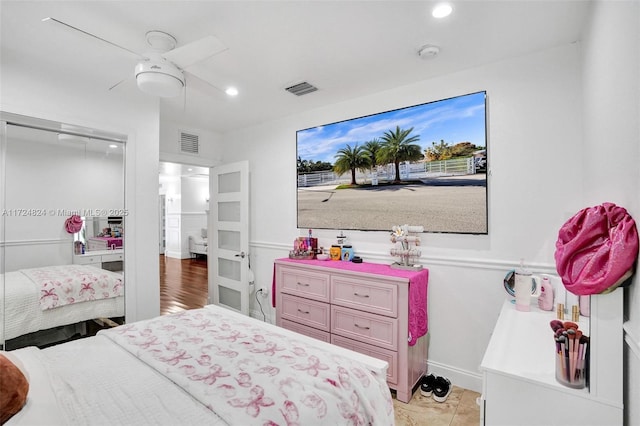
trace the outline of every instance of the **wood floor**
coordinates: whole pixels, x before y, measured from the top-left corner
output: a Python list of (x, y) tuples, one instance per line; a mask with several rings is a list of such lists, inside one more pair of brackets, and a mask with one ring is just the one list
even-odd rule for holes
[(193, 259), (181, 259), (171, 258), (160, 254), (160, 311), (161, 315), (177, 312), (184, 310), (203, 307), (207, 302), (208, 291), (207, 266), (207, 261), (206, 256), (199, 256)]

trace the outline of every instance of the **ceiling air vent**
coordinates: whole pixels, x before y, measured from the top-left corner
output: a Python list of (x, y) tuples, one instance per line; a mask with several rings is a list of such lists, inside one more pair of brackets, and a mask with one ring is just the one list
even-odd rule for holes
[(195, 154), (199, 154), (199, 136), (197, 135), (187, 133), (183, 132), (180, 132), (180, 151), (183, 153)]
[(285, 90), (295, 95), (300, 96), (319, 90), (316, 87), (312, 85), (307, 82), (303, 82), (286, 88)]

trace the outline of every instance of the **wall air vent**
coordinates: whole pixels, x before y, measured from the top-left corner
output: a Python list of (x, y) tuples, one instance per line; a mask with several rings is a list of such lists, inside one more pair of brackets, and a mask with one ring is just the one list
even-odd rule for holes
[(303, 82), (286, 88), (285, 90), (295, 95), (300, 96), (319, 90), (316, 87), (312, 85), (307, 82)]
[(180, 132), (180, 150), (182, 153), (195, 154), (199, 154), (199, 136), (197, 135), (187, 133), (183, 132)]

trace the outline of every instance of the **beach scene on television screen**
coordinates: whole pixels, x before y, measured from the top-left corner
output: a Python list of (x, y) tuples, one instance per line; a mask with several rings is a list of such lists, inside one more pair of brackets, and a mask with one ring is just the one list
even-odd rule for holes
[(406, 224), (423, 226), (425, 232), (487, 234), (487, 170), (486, 91), (453, 97), (297, 131), (297, 228), (349, 230), (390, 231), (394, 225)]

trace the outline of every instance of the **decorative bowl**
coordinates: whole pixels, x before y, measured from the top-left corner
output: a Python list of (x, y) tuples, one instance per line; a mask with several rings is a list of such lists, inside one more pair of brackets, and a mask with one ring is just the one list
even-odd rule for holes
[(327, 254), (317, 254), (316, 256), (317, 260), (327, 260), (331, 257)]

